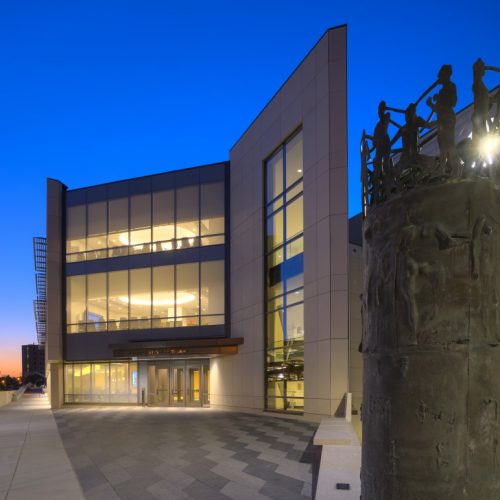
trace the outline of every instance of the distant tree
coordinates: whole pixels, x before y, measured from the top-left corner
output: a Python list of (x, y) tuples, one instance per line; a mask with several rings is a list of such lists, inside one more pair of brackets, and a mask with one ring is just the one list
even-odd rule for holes
[(29, 375), (23, 380), (24, 384), (29, 385), (33, 385), (37, 387), (41, 387), (45, 385), (46, 385), (46, 379), (44, 375), (38, 373), (34, 373)]
[(6, 375), (8, 376), (1, 377), (0, 380), (0, 390), (6, 391), (10, 391), (19, 389), (21, 383), (20, 379)]

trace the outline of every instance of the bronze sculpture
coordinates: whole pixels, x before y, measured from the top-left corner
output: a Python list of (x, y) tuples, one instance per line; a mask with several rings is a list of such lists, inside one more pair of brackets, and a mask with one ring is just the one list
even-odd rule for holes
[[(445, 181), (449, 178), (458, 179), (472, 174), (483, 177), (492, 175), (490, 169), (482, 168), (500, 160), (500, 152), (494, 154), (495, 158), (487, 151), (491, 144), (500, 144), (500, 87), (493, 95), (482, 81), (486, 71), (500, 72), (500, 68), (487, 65), (479, 58), (473, 65), (473, 79), (474, 109), (472, 117), (472, 138), (460, 141), (458, 150), (455, 141), (455, 135), (457, 92), (455, 84), (451, 81), (452, 71), (451, 65), (443, 65), (439, 70), (438, 79), (423, 92), (418, 98), (404, 109), (388, 106), (384, 100), (380, 102), (378, 108), (378, 119), (372, 136), (363, 131), (361, 143), (361, 174), (363, 211), (365, 215), (369, 207), (376, 205), (395, 195), (418, 185)], [(439, 157), (421, 154), (421, 144), (427, 142), (434, 137), (438, 139)], [(418, 110), (419, 104), (424, 100), (430, 109), (430, 114), (424, 119)], [(391, 118), (391, 112), (404, 114), (405, 122), (401, 124)], [(423, 130), (430, 130), (423, 140), (420, 136)], [(430, 92), (440, 85), (438, 92), (429, 97)], [(389, 130), (390, 126), (397, 130), (392, 134)], [(500, 171), (495, 176), (500, 177)]]

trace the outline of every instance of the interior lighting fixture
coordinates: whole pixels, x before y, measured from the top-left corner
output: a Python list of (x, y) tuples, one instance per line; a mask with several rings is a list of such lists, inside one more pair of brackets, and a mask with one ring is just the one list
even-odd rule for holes
[[(153, 301), (153, 306), (170, 306), (186, 304), (194, 300), (196, 295), (186, 292), (177, 292), (177, 298), (173, 292), (166, 292), (155, 294), (156, 296)], [(151, 306), (151, 299), (150, 294), (142, 293), (144, 294), (134, 294), (129, 301), (129, 296), (120, 296), (119, 301), (123, 303), (141, 306)]]

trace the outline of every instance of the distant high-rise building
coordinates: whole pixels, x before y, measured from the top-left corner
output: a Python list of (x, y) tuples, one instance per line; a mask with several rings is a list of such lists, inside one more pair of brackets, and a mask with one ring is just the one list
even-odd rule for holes
[(45, 375), (45, 349), (43, 345), (34, 344), (22, 345), (22, 374), (23, 380), (29, 375), (34, 374), (38, 374)]

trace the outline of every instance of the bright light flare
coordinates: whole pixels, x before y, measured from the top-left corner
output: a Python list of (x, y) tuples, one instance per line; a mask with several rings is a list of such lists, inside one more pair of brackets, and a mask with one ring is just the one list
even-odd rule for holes
[(493, 164), (494, 159), (500, 151), (500, 137), (492, 134), (488, 134), (480, 140), (479, 145), (479, 151), (481, 158), (485, 159), (490, 165)]

